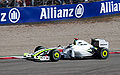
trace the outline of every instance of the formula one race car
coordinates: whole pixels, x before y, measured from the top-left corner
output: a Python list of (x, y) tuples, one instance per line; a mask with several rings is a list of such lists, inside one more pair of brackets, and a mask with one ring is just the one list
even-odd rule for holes
[(61, 55), (60, 51), (64, 49), (62, 48), (57, 47), (51, 48), (46, 48), (42, 46), (39, 46), (35, 48), (34, 53), (24, 53), (24, 57), (26, 57), (26, 58), (31, 60), (31, 59), (35, 60), (46, 61), (56, 61), (60, 60), (61, 56)]
[(109, 43), (103, 39), (93, 39), (91, 40), (91, 44), (90, 44), (83, 40), (78, 40), (78, 38), (75, 38), (73, 44), (69, 44), (68, 46), (64, 47), (60, 46), (52, 48), (46, 48), (42, 46), (39, 46), (35, 48), (34, 53), (24, 53), (24, 57), (28, 58), (26, 59), (31, 59), (43, 61), (57, 61), (61, 59), (71, 59), (88, 57), (90, 57), (88, 56), (97, 58), (102, 59), (107, 59), (109, 57), (109, 53), (108, 46), (109, 48)]

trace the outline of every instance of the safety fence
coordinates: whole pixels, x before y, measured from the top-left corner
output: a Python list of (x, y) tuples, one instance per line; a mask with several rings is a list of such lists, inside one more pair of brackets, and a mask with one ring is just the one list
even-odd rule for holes
[(0, 8), (0, 24), (4, 24), (19, 23), (29, 23), (33, 22), (50, 21), (58, 20), (71, 19), (76, 18), (80, 19), (78, 18), (83, 18), (99, 16), (113, 14), (120, 13), (120, 1), (118, 0), (110, 0), (108, 1), (104, 1), (89, 3), (85, 3), (64, 5), (48, 6), (31, 7), (26, 7), (10, 8)]

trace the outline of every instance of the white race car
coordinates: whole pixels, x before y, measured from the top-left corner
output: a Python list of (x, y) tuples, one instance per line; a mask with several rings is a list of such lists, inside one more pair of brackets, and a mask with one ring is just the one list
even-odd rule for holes
[(78, 38), (75, 38), (73, 44), (69, 44), (68, 46), (64, 47), (60, 46), (52, 48), (45, 48), (42, 46), (35, 47), (37, 48), (34, 50), (34, 53), (24, 53), (24, 57), (32, 59), (44, 61), (50, 61), (48, 60), (53, 61), (57, 61), (61, 59), (71, 59), (88, 57), (89, 56), (101, 59), (107, 59), (109, 55), (109, 49), (108, 51), (109, 43), (103, 39), (92, 39), (91, 44), (90, 44), (87, 42), (83, 40), (79, 40)]
[(109, 54), (109, 49), (108, 51), (109, 43), (103, 39), (92, 39), (91, 44), (90, 44), (87, 42), (83, 40), (78, 40), (76, 37), (73, 44), (71, 44), (65, 48), (64, 47), (62, 54), (63, 52), (62, 56), (63, 54), (63, 58), (82, 58), (90, 56), (97, 58), (104, 59), (108, 58)]

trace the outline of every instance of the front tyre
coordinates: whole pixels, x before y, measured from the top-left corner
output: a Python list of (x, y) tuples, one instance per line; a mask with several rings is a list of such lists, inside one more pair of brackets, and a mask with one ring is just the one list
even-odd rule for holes
[(52, 50), (50, 53), (50, 60), (54, 62), (59, 61), (61, 57), (61, 55), (59, 51), (57, 50)]
[(107, 59), (109, 56), (109, 50), (105, 48), (101, 48), (99, 51), (98, 56), (100, 59)]

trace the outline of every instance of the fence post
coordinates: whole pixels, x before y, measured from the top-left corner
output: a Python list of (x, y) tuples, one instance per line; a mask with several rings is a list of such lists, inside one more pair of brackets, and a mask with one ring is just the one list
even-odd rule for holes
[(52, 4), (53, 6), (54, 1), (55, 0), (52, 0)]
[(34, 6), (34, 0), (32, 0), (32, 6)]
[(25, 0), (23, 0), (23, 6), (26, 7), (26, 3)]

